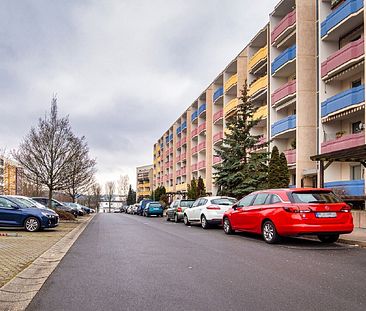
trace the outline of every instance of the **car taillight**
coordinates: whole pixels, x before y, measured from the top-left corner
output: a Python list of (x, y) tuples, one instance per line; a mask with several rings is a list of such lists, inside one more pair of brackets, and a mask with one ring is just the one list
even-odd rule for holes
[(347, 213), (351, 212), (351, 206), (347, 205), (346, 205), (342, 207), (341, 212), (346, 212)]
[(182, 208), (180, 207), (178, 207), (177, 210), (177, 212), (182, 212)]
[(309, 207), (304, 206), (298, 207), (300, 206), (284, 206), (283, 208), (286, 212), (295, 213), (308, 213), (312, 211)]
[(220, 210), (220, 207), (216, 205), (211, 205), (206, 208), (209, 210)]

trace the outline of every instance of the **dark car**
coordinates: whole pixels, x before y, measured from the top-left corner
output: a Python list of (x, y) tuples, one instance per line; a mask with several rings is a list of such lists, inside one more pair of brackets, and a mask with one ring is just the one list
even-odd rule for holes
[(171, 203), (170, 208), (168, 208), (167, 213), (167, 221), (173, 220), (177, 223), (181, 220), (183, 219), (184, 214), (184, 210), (191, 207), (195, 201), (196, 200), (187, 200), (179, 199), (181, 200), (176, 200)]
[(84, 216), (86, 213), (79, 204), (70, 202), (62, 202), (62, 204), (66, 206), (71, 208), (73, 212), (77, 213), (78, 216)]
[(143, 199), (140, 203), (137, 210), (137, 215), (142, 216), (143, 216), (144, 210), (147, 204), (148, 203), (154, 201), (150, 199)]
[(153, 201), (147, 203), (145, 208), (143, 212), (143, 215), (146, 217), (152, 216), (153, 215), (163, 217), (163, 207), (159, 202), (155, 202)]
[(35, 207), (31, 207), (27, 205), (21, 201), (14, 198), (9, 198), (4, 196), (0, 196), (0, 226), (7, 227), (23, 227), (30, 232), (34, 232), (44, 228), (52, 228), (57, 226), (59, 221), (59, 217), (57, 213), (51, 210), (47, 209), (43, 209)]
[[(76, 217), (78, 216), (78, 211), (76, 210), (74, 210), (69, 207), (64, 205), (58, 201), (54, 199), (52, 199), (51, 204), (51, 208), (54, 209), (58, 210), (56, 209), (62, 210), (66, 212), (68, 212), (72, 214)], [(49, 199), (44, 197), (33, 197), (32, 199), (42, 204), (47, 207), (48, 207)]]

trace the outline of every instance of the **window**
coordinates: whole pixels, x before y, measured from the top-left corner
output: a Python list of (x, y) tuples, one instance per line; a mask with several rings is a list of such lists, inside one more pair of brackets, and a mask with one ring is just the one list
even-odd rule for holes
[(353, 88), (357, 87), (361, 85), (361, 79), (357, 79), (359, 80), (352, 81), (352, 88)]
[(362, 172), (361, 165), (351, 165), (350, 168), (350, 179), (353, 180), (358, 180), (362, 179), (361, 174), (362, 176)]
[(210, 201), (212, 202), (210, 203), (220, 205), (225, 205), (229, 206), (233, 205), (236, 201), (235, 199), (227, 198), (222, 198), (218, 199), (214, 199)]
[(252, 205), (263, 205), (265, 202), (268, 196), (268, 194), (266, 193), (258, 193)]
[(272, 194), (268, 196), (266, 200), (265, 204), (274, 204), (282, 202), (280, 198), (276, 195), (274, 194)]
[(0, 198), (0, 207), (3, 208), (7, 209), (11, 209), (13, 204), (12, 203), (12, 202), (4, 198)]
[(363, 128), (363, 125), (361, 121), (357, 121), (357, 122), (352, 123), (352, 134), (355, 134), (361, 132)]
[(252, 202), (254, 197), (256, 196), (254, 195), (249, 195), (240, 200), (237, 206), (239, 207), (243, 207), (250, 206)]
[(307, 192), (303, 191), (305, 192), (293, 192), (291, 195), (289, 192), (289, 197), (292, 203), (337, 203), (342, 202), (335, 194), (331, 192), (321, 191), (315, 191)]

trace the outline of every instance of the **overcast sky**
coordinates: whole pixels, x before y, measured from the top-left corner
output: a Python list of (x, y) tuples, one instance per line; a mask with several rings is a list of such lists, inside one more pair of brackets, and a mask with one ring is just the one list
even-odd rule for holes
[(279, 0), (227, 0), (128, 0), (0, 0), (0, 147), (9, 150), (17, 147), (30, 128), (50, 107), (52, 95), (57, 94), (60, 114), (69, 116), (74, 130), (79, 136), (86, 135), (93, 156), (98, 162), (98, 180), (103, 184), (109, 180), (117, 180), (121, 174), (128, 174), (135, 187), (135, 166), (152, 163), (152, 146), (161, 135), (179, 116), (266, 23), (269, 15)]

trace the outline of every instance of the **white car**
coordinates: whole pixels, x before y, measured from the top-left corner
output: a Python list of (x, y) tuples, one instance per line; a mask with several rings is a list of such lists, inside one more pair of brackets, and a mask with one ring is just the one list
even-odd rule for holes
[(192, 207), (185, 209), (183, 218), (184, 220), (184, 224), (188, 226), (189, 225), (194, 223), (201, 224), (202, 228), (207, 229), (211, 225), (218, 225), (222, 223), (223, 214), (237, 202), (235, 198), (223, 196), (213, 196), (209, 197), (203, 197), (198, 199), (193, 203)]
[(138, 204), (134, 204), (132, 209), (132, 213), (133, 215), (137, 214), (137, 212), (139, 205)]

